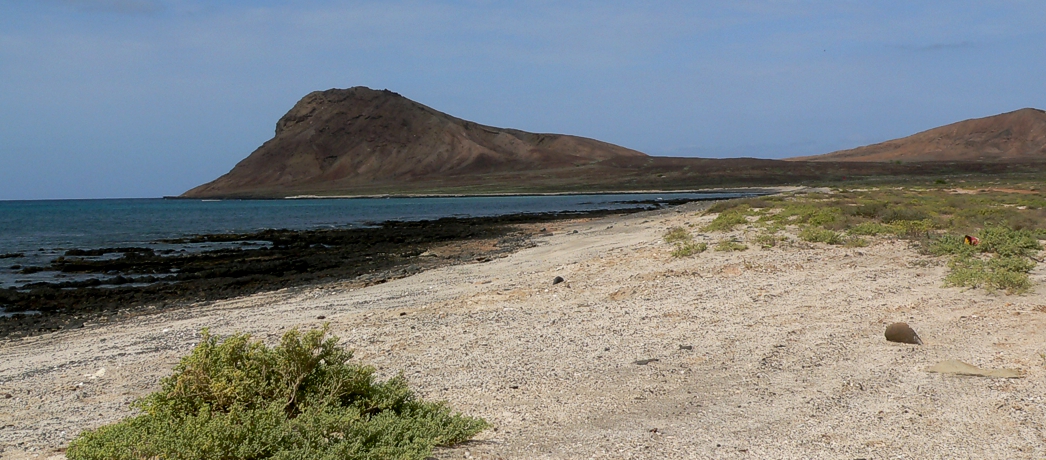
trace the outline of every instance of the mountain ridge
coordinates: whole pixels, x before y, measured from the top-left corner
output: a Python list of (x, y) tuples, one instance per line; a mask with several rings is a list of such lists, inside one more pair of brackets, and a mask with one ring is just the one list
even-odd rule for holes
[(838, 161), (871, 162), (899, 161), (912, 162), (939, 161), (982, 162), (1035, 162), (1046, 161), (1046, 111), (1033, 108), (1025, 108), (988, 117), (969, 119), (934, 128), (905, 137), (860, 147), (819, 155), (789, 158), (788, 161)]

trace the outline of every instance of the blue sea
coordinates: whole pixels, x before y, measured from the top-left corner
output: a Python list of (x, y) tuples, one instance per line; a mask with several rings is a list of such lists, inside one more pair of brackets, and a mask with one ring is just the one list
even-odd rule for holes
[(534, 196), (335, 199), (242, 200), (122, 199), (13, 201), (0, 201), (0, 254), (23, 254), (16, 257), (0, 258), (0, 289), (32, 282), (66, 280), (66, 275), (46, 271), (30, 274), (19, 274), (19, 269), (26, 266), (44, 266), (70, 249), (91, 249), (113, 247), (148, 247), (157, 250), (209, 250), (228, 243), (164, 244), (158, 240), (202, 234), (238, 233), (270, 229), (295, 229), (347, 228), (374, 225), (387, 221), (431, 220), (446, 217), (480, 217), (510, 214), (634, 208), (640, 201), (685, 199), (690, 200), (724, 199), (744, 196), (738, 193), (662, 193)]

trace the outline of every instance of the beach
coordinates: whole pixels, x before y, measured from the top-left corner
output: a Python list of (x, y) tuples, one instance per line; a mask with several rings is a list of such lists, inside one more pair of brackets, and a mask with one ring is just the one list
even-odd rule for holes
[[(287, 329), (329, 326), (360, 361), (376, 366), (383, 379), (401, 372), (421, 397), (447, 401), (456, 410), (486, 419), (493, 426), (465, 444), (436, 451), (435, 458), (1041, 458), (1046, 456), (1046, 274), (1042, 263), (1030, 273), (1036, 287), (1028, 294), (1011, 296), (943, 285), (947, 259), (923, 255), (904, 240), (877, 236), (868, 247), (854, 248), (802, 242), (794, 238), (767, 250), (749, 242), (747, 251), (719, 252), (711, 250), (689, 257), (673, 257), (663, 235), (672, 227), (692, 228), (696, 240), (711, 244), (731, 236), (745, 241), (745, 228), (715, 235), (697, 230), (713, 218), (700, 213), (706, 202), (620, 216), (541, 223), (531, 246), (462, 264), (449, 264), (375, 285), (335, 282), (257, 294), (0, 342), (0, 458), (62, 458), (62, 448), (81, 431), (131, 416), (129, 402), (157, 389), (157, 383), (199, 341), (201, 328), (222, 335), (246, 331), (272, 345)], [(1023, 378), (1001, 379), (932, 373), (925, 370), (950, 358), (985, 368), (1018, 368)], [(921, 335), (923, 346), (887, 342), (882, 334), (888, 323), (908, 322)], [(440, 258), (460, 250), (461, 242), (430, 248), (425, 257)]]

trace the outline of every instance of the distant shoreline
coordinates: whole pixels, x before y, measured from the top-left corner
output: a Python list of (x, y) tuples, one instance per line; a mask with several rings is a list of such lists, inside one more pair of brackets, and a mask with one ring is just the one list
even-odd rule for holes
[[(346, 195), (318, 195), (306, 194), (277, 197), (211, 197), (205, 198), (177, 196), (163, 196), (161, 199), (210, 201), (221, 200), (282, 200), (305, 199), (374, 199), (397, 198), (436, 198), (501, 197), (552, 196), (616, 195), (665, 194), (681, 194), (712, 193), (719, 194), (730, 193), (773, 194), (809, 188), (805, 186), (783, 186), (781, 187), (743, 187), (673, 190), (632, 190), (581, 192), (510, 192), (478, 193), (474, 194), (466, 193), (421, 193), (417, 194), (403, 193)], [(721, 199), (712, 197), (708, 199)]]

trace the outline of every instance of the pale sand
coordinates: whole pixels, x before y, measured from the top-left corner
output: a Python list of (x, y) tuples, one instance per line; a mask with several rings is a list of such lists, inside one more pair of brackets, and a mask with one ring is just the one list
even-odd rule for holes
[[(944, 259), (922, 256), (904, 242), (884, 239), (859, 249), (797, 243), (772, 249), (729, 253), (709, 251), (690, 258), (673, 258), (662, 236), (671, 226), (708, 223), (693, 204), (672, 210), (549, 227), (555, 235), (537, 240), (538, 246), (491, 262), (444, 268), (354, 291), (338, 286), (257, 295), (203, 307), (142, 317), (138, 320), (0, 343), (0, 444), (4, 458), (59, 457), (57, 450), (80, 430), (127, 417), (129, 401), (148, 392), (194, 344), (203, 326), (223, 335), (244, 330), (272, 342), (292, 326), (314, 327), (326, 320), (359, 358), (378, 367), (385, 377), (401, 369), (422, 397), (448, 400), (457, 410), (486, 418), (494, 426), (467, 445), (437, 451), (438, 458), (1045, 458), (1046, 450), (1046, 270), (1041, 263), (1031, 275), (1038, 286), (1030, 295), (1008, 296), (941, 286), (946, 270)], [(1026, 375), (1018, 380), (930, 374), (925, 369), (949, 358), (988, 368), (1018, 368)], [(885, 342), (884, 327), (893, 321), (906, 321), (922, 336), (923, 346)], [(698, 235), (711, 244), (724, 235)], [(634, 361), (653, 358), (660, 360), (641, 366)], [(552, 286), (557, 274), (567, 282)]]

